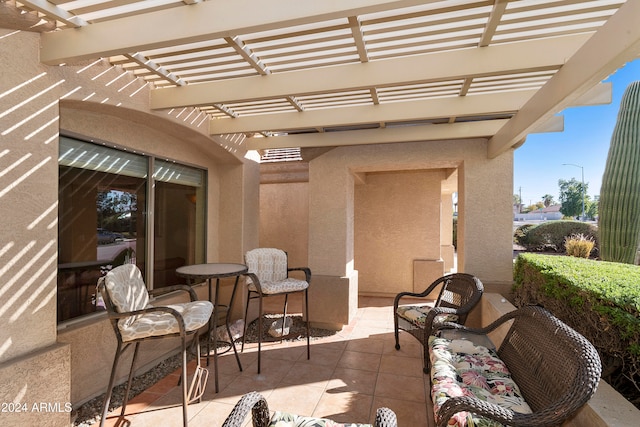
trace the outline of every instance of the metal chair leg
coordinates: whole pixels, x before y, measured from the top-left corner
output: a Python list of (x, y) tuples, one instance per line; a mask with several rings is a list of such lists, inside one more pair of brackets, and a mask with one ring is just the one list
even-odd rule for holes
[(100, 427), (103, 427), (106, 419), (114, 385), (116, 372), (119, 360), (122, 353), (130, 344), (125, 345), (123, 349), (122, 344), (119, 340), (118, 343), (113, 363), (107, 391), (103, 405), (102, 416), (101, 415)]
[(258, 374), (260, 374), (261, 368), (261, 353), (262, 331), (262, 320), (263, 314), (262, 316), (263, 306), (263, 299), (262, 295), (260, 295), (259, 300), (259, 306), (258, 329), (258, 334), (257, 332), (258, 338)]
[(188, 401), (188, 391), (187, 368), (187, 352), (186, 337), (181, 335), (182, 359), (182, 380), (183, 414), (183, 423), (184, 427), (188, 427), (188, 413), (187, 409)]
[(304, 293), (305, 303), (306, 326), (307, 338), (307, 358), (309, 361), (310, 357), (310, 319), (309, 315), (308, 294), (308, 289), (305, 289)]
[(134, 352), (128, 377), (126, 390), (124, 395), (122, 407), (121, 412), (121, 416), (124, 416), (132, 383), (133, 375), (135, 368), (139, 351), (140, 342), (135, 342)]
[(241, 352), (245, 351), (244, 350), (245, 341), (247, 333), (248, 324), (247, 319), (248, 321), (248, 315), (249, 303), (251, 299), (251, 293), (250, 290), (247, 294), (247, 297), (245, 309), (244, 324), (244, 328), (242, 340)]
[(282, 322), (281, 333), (280, 337), (281, 339), (280, 341), (282, 342), (284, 337), (285, 325), (286, 322), (287, 310), (288, 294), (285, 294), (284, 304)]

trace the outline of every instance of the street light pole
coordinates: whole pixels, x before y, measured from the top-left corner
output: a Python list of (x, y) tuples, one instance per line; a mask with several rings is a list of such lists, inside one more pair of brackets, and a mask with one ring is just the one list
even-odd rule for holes
[(584, 174), (584, 167), (576, 164), (562, 164), (564, 165), (573, 166), (577, 167), (581, 169), (582, 181), (582, 186), (581, 190), (582, 194), (582, 213), (581, 220), (584, 221), (585, 219), (585, 195)]

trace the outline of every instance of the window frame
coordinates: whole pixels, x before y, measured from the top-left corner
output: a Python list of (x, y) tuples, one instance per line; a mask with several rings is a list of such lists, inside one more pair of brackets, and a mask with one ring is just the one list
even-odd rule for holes
[[(208, 249), (207, 241), (209, 208), (208, 197), (208, 169), (204, 167), (180, 160), (167, 157), (111, 142), (68, 131), (60, 130), (59, 136), (72, 139), (88, 144), (102, 146), (124, 152), (143, 156), (147, 159), (146, 189), (146, 201), (145, 208), (142, 214), (145, 218), (145, 233), (146, 237), (145, 246), (146, 255), (144, 273), (146, 287), (150, 290), (154, 288), (154, 266), (155, 224), (154, 220), (155, 202), (155, 162), (158, 160), (169, 163), (174, 163), (180, 166), (196, 169), (202, 172), (202, 182), (204, 198), (202, 229), (201, 233), (205, 236), (202, 242), (202, 262), (206, 262)], [(57, 329), (61, 330), (73, 325), (89, 322), (104, 315), (104, 310), (85, 314), (58, 322)], [(56, 284), (56, 300), (58, 297), (58, 290)], [(58, 168), (61, 163), (58, 159)]]

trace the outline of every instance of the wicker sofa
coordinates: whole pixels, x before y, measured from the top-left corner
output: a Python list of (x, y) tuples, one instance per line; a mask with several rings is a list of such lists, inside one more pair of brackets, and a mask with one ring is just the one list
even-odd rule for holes
[(341, 423), (337, 423), (331, 420), (321, 418), (305, 417), (278, 411), (271, 415), (265, 398), (259, 393), (254, 391), (246, 394), (238, 401), (232, 411), (223, 424), (223, 427), (239, 427), (246, 425), (245, 420), (250, 411), (252, 414), (252, 427), (273, 427), (284, 426), (307, 427), (397, 427), (397, 419), (395, 413), (391, 410), (387, 408), (378, 408), (376, 414), (375, 422), (373, 426), (369, 424)]
[[(516, 426), (558, 426), (578, 411), (594, 394), (601, 375), (601, 363), (595, 348), (582, 336), (541, 307), (528, 306), (507, 313), (485, 328), (473, 329), (460, 325), (449, 323), (442, 327), (429, 340), (431, 391), (436, 426), (453, 426), (480, 425), (484, 427), (505, 425)], [(509, 328), (504, 339), (496, 351), (489, 346), (480, 344), (487, 334), (500, 327)]]

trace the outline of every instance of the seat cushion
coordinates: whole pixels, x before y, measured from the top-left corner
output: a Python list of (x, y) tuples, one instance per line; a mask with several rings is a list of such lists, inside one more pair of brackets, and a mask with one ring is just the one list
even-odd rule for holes
[[(144, 283), (141, 272), (137, 266), (133, 264), (124, 264), (113, 269), (99, 280), (104, 280), (106, 289), (116, 310), (121, 313), (143, 309), (149, 302), (148, 292)], [(133, 323), (137, 317), (130, 317), (120, 322), (129, 324)]]
[[(426, 318), (429, 312), (434, 307), (424, 304), (418, 305), (407, 305), (399, 306), (396, 311), (397, 315), (417, 327), (424, 328)], [(458, 322), (458, 316), (451, 314), (440, 314), (433, 320), (437, 323), (450, 322)]]
[[(292, 292), (301, 291), (306, 289), (310, 286), (306, 281), (293, 278), (284, 278), (286, 279), (275, 281), (264, 281), (260, 280), (261, 289), (264, 294), (275, 294), (287, 292)], [(252, 291), (256, 291), (255, 283), (249, 283), (248, 288)]]
[[(179, 329), (178, 322), (172, 314), (158, 311), (141, 315), (135, 317), (133, 321), (129, 318), (121, 319), (118, 324), (120, 332), (124, 342), (144, 338), (155, 336), (161, 336), (175, 333), (179, 333)], [(213, 305), (210, 301), (194, 301), (192, 302), (167, 305), (167, 307), (174, 309), (183, 316), (186, 332), (197, 330), (207, 324), (212, 313)], [(147, 308), (152, 306), (148, 304)]]
[(282, 250), (274, 248), (258, 248), (247, 252), (245, 255), (245, 261), (249, 272), (256, 274), (261, 282), (275, 282), (283, 280), (287, 277), (287, 254)]
[(371, 424), (341, 423), (335, 422), (329, 419), (309, 417), (301, 416), (284, 412), (276, 411), (270, 421), (269, 427), (372, 427)]
[[(513, 379), (506, 365), (502, 362), (494, 351), (482, 346), (477, 346), (467, 340), (449, 340), (431, 336), (429, 340), (429, 351), (431, 363), (431, 395), (435, 415), (448, 398), (463, 396), (473, 396), (481, 400), (507, 408), (520, 413), (531, 413), (531, 409), (524, 399), (517, 385)], [(461, 427), (471, 426), (500, 427), (501, 423), (467, 412), (459, 412), (453, 416), (447, 425)]]

